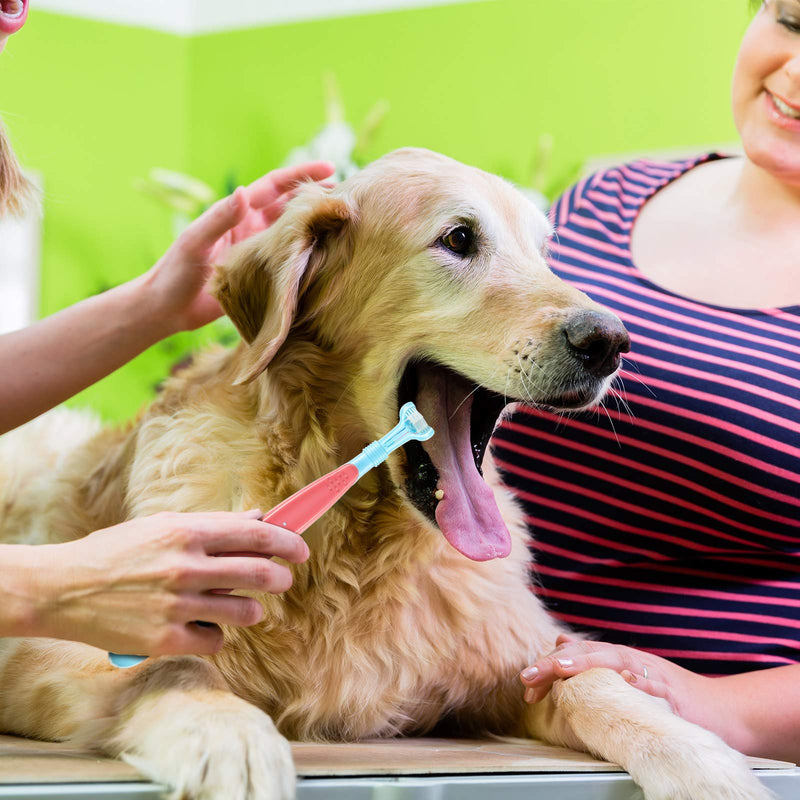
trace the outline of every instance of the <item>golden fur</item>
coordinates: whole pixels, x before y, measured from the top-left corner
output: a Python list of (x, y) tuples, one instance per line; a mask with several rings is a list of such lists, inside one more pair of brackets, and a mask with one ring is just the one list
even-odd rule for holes
[[(738, 756), (713, 735), (674, 716), (663, 703), (636, 691), (610, 670), (593, 670), (557, 685), (545, 702), (526, 706), (517, 672), (552, 647), (561, 626), (549, 617), (529, 588), (529, 554), (523, 517), (486, 455), (483, 469), (513, 540), (509, 557), (477, 562), (462, 556), (403, 492), (408, 462), (402, 449), (365, 477), (305, 534), (312, 553), (307, 563), (293, 567), (294, 586), (282, 596), (262, 596), (266, 620), (250, 628), (225, 629), (225, 648), (212, 658), (154, 658), (129, 671), (110, 668), (105, 653), (84, 645), (38, 640), (0, 642), (0, 728), (6, 732), (56, 739), (86, 736), (175, 788), (175, 797), (286, 798), (293, 794), (293, 765), (283, 737), (323, 740), (445, 732), (536, 737), (590, 751), (625, 766), (649, 799), (753, 800), (767, 796)], [(130, 430), (77, 433), (48, 481), (19, 481), (0, 508), (3, 537), (20, 541), (25, 526), (35, 526), (47, 540), (73, 538), (130, 517), (164, 511), (267, 508), (348, 459), (396, 423), (400, 375), (411, 357), (434, 360), (513, 400), (539, 401), (577, 386), (573, 363), (564, 354), (563, 326), (569, 315), (598, 307), (547, 270), (542, 253), (548, 233), (547, 221), (512, 187), (495, 177), (426, 151), (404, 150), (385, 157), (334, 190), (307, 187), (269, 231), (244, 244), (218, 276), (216, 293), (244, 340), (235, 350), (210, 352), (168, 382), (162, 394)], [(17, 472), (38, 475), (29, 438), (38, 436), (43, 456), (48, 452), (46, 421), (0, 439), (0, 484), (14, 452)], [(467, 219), (479, 226), (481, 248), (463, 263), (434, 244), (448, 227)], [(605, 379), (596, 385), (595, 400), (608, 386)]]

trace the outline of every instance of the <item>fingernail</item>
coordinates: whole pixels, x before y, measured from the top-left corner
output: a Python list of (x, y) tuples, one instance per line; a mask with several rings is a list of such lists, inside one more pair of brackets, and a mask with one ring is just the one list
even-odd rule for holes
[(529, 703), (533, 702), (536, 695), (536, 691), (533, 687), (529, 687), (524, 694), (524, 698), (525, 702)]
[(529, 667), (522, 671), (521, 676), (526, 680), (531, 680), (537, 676), (539, 671), (537, 667), (533, 666)]
[(263, 516), (262, 515), (262, 511), (260, 509), (256, 508), (257, 509), (251, 509), (245, 512), (248, 516), (259, 517)]
[(574, 661), (571, 659), (566, 658), (568, 659), (557, 659), (559, 665), (566, 668), (571, 667), (574, 665)]

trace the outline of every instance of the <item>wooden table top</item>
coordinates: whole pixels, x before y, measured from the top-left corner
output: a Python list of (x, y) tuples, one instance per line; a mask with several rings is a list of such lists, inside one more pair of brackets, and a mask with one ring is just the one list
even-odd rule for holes
[[(422, 738), (368, 740), (352, 743), (291, 743), (298, 775), (312, 777), (512, 773), (555, 773), (622, 772), (617, 765), (597, 760), (586, 754), (533, 741), (517, 740), (465, 740)], [(121, 761), (102, 757), (88, 750), (58, 743), (44, 742), (9, 736), (0, 736), (0, 784), (33, 784), (87, 782), (126, 782), (147, 780), (135, 768)], [(795, 766), (785, 762), (749, 758), (750, 766), (757, 769), (786, 769)]]

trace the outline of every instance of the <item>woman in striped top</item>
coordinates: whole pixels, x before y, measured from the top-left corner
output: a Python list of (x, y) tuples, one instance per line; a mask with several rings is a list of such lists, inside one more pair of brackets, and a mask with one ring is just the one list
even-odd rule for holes
[(525, 507), (534, 535), (534, 589), (557, 617), (609, 643), (564, 641), (554, 654), (522, 673), (529, 703), (542, 699), (553, 681), (595, 665), (615, 668), (643, 690), (669, 699), (678, 713), (712, 730), (744, 752), (800, 761), (800, 247), (800, 0), (766, 0), (756, 14), (744, 38), (734, 73), (733, 112), (746, 155), (729, 159), (713, 154), (679, 162), (639, 161), (593, 175), (566, 192), (553, 207), (552, 269), (618, 314), (631, 332), (632, 350), (603, 410), (561, 417), (538, 409), (521, 409), (495, 434), (494, 456)]

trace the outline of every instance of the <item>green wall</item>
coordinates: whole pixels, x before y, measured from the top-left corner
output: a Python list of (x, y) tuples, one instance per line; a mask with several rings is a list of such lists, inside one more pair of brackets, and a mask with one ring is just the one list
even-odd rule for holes
[[(547, 191), (554, 193), (573, 177), (587, 158), (598, 154), (697, 146), (736, 138), (728, 110), (730, 70), (747, 17), (746, 2), (722, 0), (495, 0), (184, 38), (34, 11), (22, 32), (11, 39), (0, 61), (0, 110), (23, 162), (42, 173), (46, 184), (41, 311), (44, 315), (146, 270), (171, 241), (169, 212), (136, 191), (132, 183), (154, 166), (189, 171), (221, 190), (232, 182), (244, 183), (280, 163), (290, 148), (307, 140), (323, 122), (322, 74), (329, 70), (337, 76), (350, 121), (358, 124), (376, 100), (384, 97), (392, 107), (369, 147), (370, 159), (404, 144), (429, 147), (518, 181), (526, 181), (535, 144), (542, 132), (555, 137)], [(74, 400), (114, 420), (130, 416), (150, 397), (154, 386), (196, 338), (185, 335), (157, 346)]]
[[(43, 316), (141, 273), (160, 256), (172, 237), (169, 214), (133, 188), (133, 178), (144, 176), (153, 165), (186, 166), (187, 148), (189, 45), (184, 39), (152, 32), (32, 11), (24, 28), (10, 39), (0, 59), (0, 111), (21, 161), (43, 175), (45, 190), (40, 312)], [(92, 406), (108, 419), (131, 416), (144, 403), (167, 368), (170, 355), (161, 347), (156, 347), (72, 402)]]

